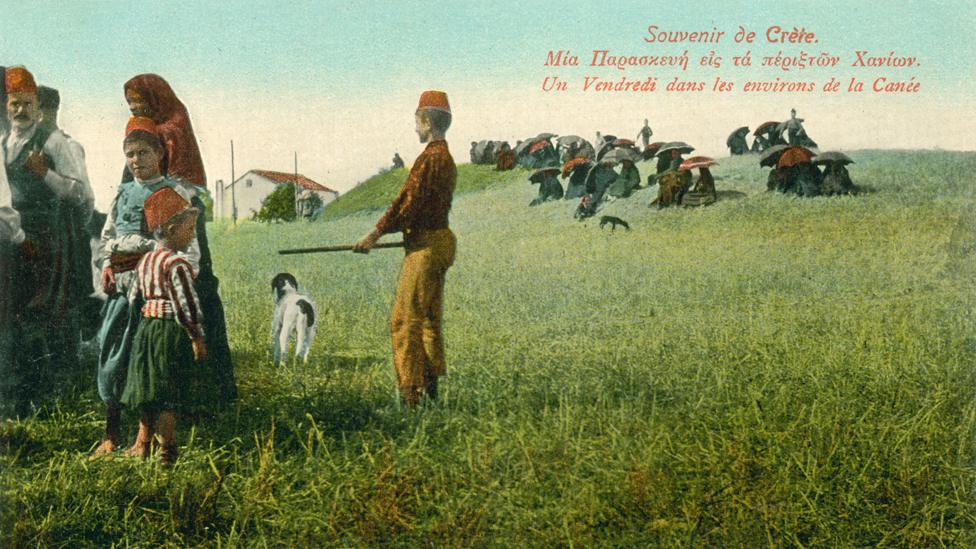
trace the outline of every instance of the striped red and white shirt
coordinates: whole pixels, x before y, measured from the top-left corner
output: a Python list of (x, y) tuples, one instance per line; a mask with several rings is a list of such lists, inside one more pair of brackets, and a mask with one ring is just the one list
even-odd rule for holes
[(202, 313), (198, 298), (193, 286), (195, 274), (189, 261), (172, 250), (164, 248), (158, 248), (142, 256), (137, 268), (139, 284), (139, 290), (146, 301), (141, 310), (144, 317), (153, 318), (175, 319), (186, 331), (191, 339), (203, 338)]

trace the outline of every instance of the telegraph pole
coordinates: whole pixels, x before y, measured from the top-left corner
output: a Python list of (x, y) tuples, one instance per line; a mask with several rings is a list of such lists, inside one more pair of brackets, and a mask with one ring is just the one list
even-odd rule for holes
[(236, 195), (236, 187), (234, 157), (234, 147), (233, 140), (230, 141), (231, 159), (231, 184), (232, 206), (232, 222), (236, 225), (237, 218)]

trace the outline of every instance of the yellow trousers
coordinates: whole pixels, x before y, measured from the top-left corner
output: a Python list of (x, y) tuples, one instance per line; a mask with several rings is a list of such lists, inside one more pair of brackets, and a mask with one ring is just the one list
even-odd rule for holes
[(406, 252), (400, 273), (396, 295), (391, 317), (391, 331), (394, 362), (400, 392), (406, 402), (412, 404), (416, 402), (425, 385), (427, 378), (441, 376), (446, 372), (446, 366), (441, 325), (445, 274), (454, 261), (457, 240), (449, 228), (430, 231), (418, 231), (405, 236)]

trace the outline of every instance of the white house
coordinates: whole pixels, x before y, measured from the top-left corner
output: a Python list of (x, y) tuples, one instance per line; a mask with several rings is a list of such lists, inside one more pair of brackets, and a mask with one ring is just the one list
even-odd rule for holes
[(236, 218), (241, 219), (248, 219), (261, 208), (262, 201), (281, 184), (291, 184), (296, 186), (296, 191), (303, 190), (317, 194), (325, 205), (338, 197), (338, 192), (316, 182), (300, 174), (255, 169), (248, 171), (236, 179), (233, 183), (225, 185), (220, 189), (219, 206), (216, 212), (216, 217), (233, 218), (236, 204)]

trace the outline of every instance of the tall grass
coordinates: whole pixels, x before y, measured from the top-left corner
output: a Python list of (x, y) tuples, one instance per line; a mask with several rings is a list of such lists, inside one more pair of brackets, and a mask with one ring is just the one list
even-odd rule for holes
[[(4, 425), (0, 441), (8, 450), (0, 459), (0, 545), (9, 546), (484, 546), (820, 546), (972, 546), (976, 541), (976, 419), (973, 178), (976, 153), (861, 151), (850, 175), (870, 191), (855, 197), (800, 199), (765, 193), (765, 177), (752, 158), (723, 160), (717, 169), (720, 202), (701, 210), (647, 209), (653, 188), (604, 208), (631, 223), (630, 233), (572, 220), (569, 201), (526, 207), (537, 191), (520, 171), (495, 177), (488, 168), (460, 166), (459, 188), (478, 187), (481, 191), (458, 193), (451, 219), (460, 244), (456, 263), (448, 275), (445, 316), (449, 372), (440, 402), (413, 413), (396, 406), (387, 325), (400, 253), (276, 256), (275, 249), (351, 241), (367, 231), (405, 173), (362, 185), (355, 212), (315, 224), (210, 226), (242, 394), (236, 406), (210, 421), (178, 429), (184, 453), (174, 470), (121, 458), (87, 461), (83, 454), (99, 436), (99, 407), (90, 387), (24, 420)], [(309, 366), (271, 367), (269, 279), (278, 271), (291, 271), (318, 302), (321, 323)]]

